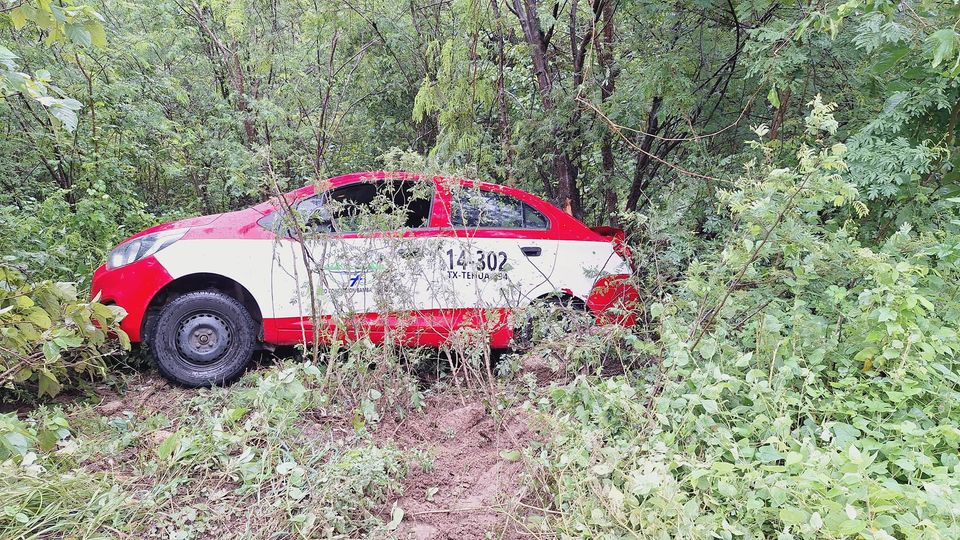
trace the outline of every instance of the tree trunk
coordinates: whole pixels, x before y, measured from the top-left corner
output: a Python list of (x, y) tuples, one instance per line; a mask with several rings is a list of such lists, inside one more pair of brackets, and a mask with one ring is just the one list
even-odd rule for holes
[[(605, 105), (614, 92), (617, 73), (613, 64), (614, 19), (614, 5), (612, 1), (605, 1), (602, 7), (603, 28), (601, 45), (599, 49), (598, 60), (605, 76), (601, 88), (601, 102)], [(619, 206), (617, 192), (614, 182), (615, 170), (615, 160), (613, 150), (613, 134), (607, 129), (601, 138), (601, 162), (603, 182), (604, 211), (605, 217), (611, 226), (618, 227), (619, 221), (617, 214)]]
[(506, 185), (514, 185), (513, 160), (513, 151), (510, 134), (509, 121), (504, 80), (506, 63), (505, 46), (505, 40), (503, 32), (503, 22), (499, 4), (500, 0), (492, 0), (491, 4), (496, 21), (495, 27), (496, 31), (495, 37), (497, 45), (497, 65), (496, 98), (498, 110), (501, 148), (506, 168), (505, 181)]
[(779, 93), (780, 105), (775, 112), (770, 125), (768, 136), (769, 140), (772, 141), (777, 139), (784, 122), (792, 92), (789, 88), (787, 88)]
[(660, 125), (657, 115), (663, 100), (662, 96), (655, 96), (652, 101), (644, 133), (641, 140), (637, 156), (633, 180), (627, 198), (626, 207), (627, 211), (635, 211), (637, 207), (647, 183), (646, 169), (651, 160), (651, 149), (656, 135), (660, 130)]
[[(556, 105), (553, 94), (553, 75), (550, 70), (548, 55), (549, 37), (543, 33), (537, 13), (537, 0), (512, 0), (513, 10), (519, 21), (529, 48), (542, 106), (546, 113), (556, 113)], [(582, 217), (582, 208), (577, 180), (578, 169), (573, 158), (570, 154), (569, 142), (576, 139), (559, 126), (554, 132), (557, 149), (553, 159), (554, 175), (558, 186), (554, 191), (549, 182), (545, 182), (548, 197), (552, 199), (565, 211), (578, 218)], [(576, 4), (571, 7), (571, 42), (573, 47), (574, 73), (582, 68), (583, 54), (579, 53), (581, 47), (575, 45)], [(574, 131), (579, 129), (576, 114), (567, 123)]]

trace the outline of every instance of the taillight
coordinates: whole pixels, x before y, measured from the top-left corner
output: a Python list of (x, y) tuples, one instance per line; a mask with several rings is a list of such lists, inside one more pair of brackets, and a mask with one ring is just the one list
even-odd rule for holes
[(625, 232), (621, 229), (608, 226), (591, 227), (591, 230), (607, 238), (610, 238), (615, 253), (623, 259), (630, 265), (631, 269), (636, 270), (632, 252), (625, 240)]

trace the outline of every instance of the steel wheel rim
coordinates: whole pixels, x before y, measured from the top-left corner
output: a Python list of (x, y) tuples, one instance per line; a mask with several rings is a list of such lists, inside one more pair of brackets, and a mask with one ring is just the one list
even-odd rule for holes
[(175, 339), (176, 345), (181, 358), (188, 364), (205, 367), (215, 363), (222, 358), (230, 347), (233, 337), (233, 333), (230, 323), (219, 314), (208, 311), (202, 311), (189, 314), (183, 317), (178, 321)]

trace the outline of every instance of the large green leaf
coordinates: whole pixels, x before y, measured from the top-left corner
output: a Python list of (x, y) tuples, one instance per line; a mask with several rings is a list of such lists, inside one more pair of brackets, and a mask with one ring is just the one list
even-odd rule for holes
[(17, 67), (15, 61), (18, 57), (14, 53), (7, 48), (0, 44), (0, 65), (2, 65), (9, 70), (13, 70)]
[(36, 100), (49, 109), (51, 115), (61, 122), (64, 128), (72, 132), (76, 127), (78, 122), (78, 116), (77, 112), (82, 108), (82, 104), (77, 100), (70, 98), (55, 98), (51, 96), (44, 96)]
[(932, 54), (932, 67), (937, 68), (943, 63), (952, 63), (960, 60), (956, 59), (958, 52), (958, 34), (953, 28), (945, 28), (935, 32), (929, 36), (928, 41), (930, 43)]

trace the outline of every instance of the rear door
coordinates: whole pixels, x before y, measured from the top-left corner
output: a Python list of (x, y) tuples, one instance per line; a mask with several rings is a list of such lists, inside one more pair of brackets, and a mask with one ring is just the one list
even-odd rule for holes
[(549, 221), (545, 215), (529, 204), (500, 191), (459, 184), (449, 186), (449, 215), (450, 229), (441, 251), (441, 263), (442, 275), (436, 304), (439, 309), (484, 310), (522, 307), (538, 296), (555, 290), (551, 278), (556, 270), (558, 241), (551, 238)]

